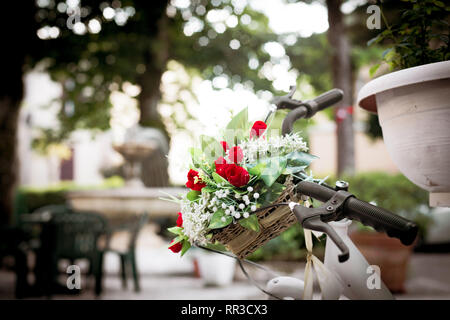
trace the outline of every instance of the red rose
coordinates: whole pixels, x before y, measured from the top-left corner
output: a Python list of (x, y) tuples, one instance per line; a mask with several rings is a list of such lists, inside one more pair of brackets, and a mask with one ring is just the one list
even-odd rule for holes
[[(186, 182), (186, 187), (196, 191), (201, 191), (202, 188), (206, 186), (206, 184), (204, 183), (202, 183), (202, 181), (198, 176), (198, 172), (192, 169), (190, 169), (187, 176), (188, 180), (187, 184)], [(197, 176), (197, 182), (195, 183), (196, 178)]]
[[(175, 244), (169, 247), (169, 248), (172, 252), (177, 253), (181, 251), (182, 247), (182, 243), (180, 242), (179, 242)], [(174, 241), (173, 239), (170, 243), (174, 242)]]
[(259, 137), (262, 135), (267, 128), (267, 124), (262, 121), (256, 121), (252, 127), (251, 130), (250, 134), (250, 138)]
[(218, 174), (224, 178), (226, 178), (226, 169), (228, 165), (225, 159), (226, 158), (220, 157), (215, 161), (216, 173)]
[(229, 147), (226, 141), (220, 141), (221, 146), (222, 145), (224, 152), (227, 152), (229, 149)]
[(176, 223), (177, 227), (182, 227), (183, 223), (182, 213), (180, 212), (178, 212), (178, 217)]
[(234, 164), (229, 164), (226, 170), (226, 177), (229, 182), (235, 187), (239, 187), (243, 186), (247, 184), (250, 178), (249, 174), (244, 168)]
[(229, 150), (228, 158), (231, 159), (229, 160), (235, 163), (239, 163), (242, 161), (243, 157), (243, 153), (242, 149), (238, 146), (236, 146), (232, 148)]

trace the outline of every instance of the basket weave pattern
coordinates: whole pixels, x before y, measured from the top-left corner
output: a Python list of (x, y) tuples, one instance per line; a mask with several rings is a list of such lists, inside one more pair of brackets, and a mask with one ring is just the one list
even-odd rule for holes
[[(239, 258), (243, 259), (270, 240), (276, 237), (296, 222), (296, 218), (288, 206), (282, 206), (278, 207), (273, 207), (256, 213), (260, 227), (260, 231), (256, 232), (241, 226), (239, 223), (231, 224), (224, 228), (214, 232), (211, 241), (213, 242), (217, 241), (224, 245)], [(286, 188), (273, 204), (292, 201), (298, 202), (298, 200), (294, 192), (295, 187), (289, 179), (285, 184)]]

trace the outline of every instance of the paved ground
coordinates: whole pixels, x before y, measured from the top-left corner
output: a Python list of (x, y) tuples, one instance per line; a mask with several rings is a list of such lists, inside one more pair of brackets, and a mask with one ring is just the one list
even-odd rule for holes
[[(108, 254), (105, 258), (106, 275), (104, 283), (104, 292), (100, 299), (217, 299), (232, 300), (261, 299), (265, 296), (255, 287), (246, 281), (241, 271), (237, 269), (235, 279), (231, 285), (220, 287), (205, 286), (202, 279), (195, 277), (192, 256), (187, 255), (181, 258), (167, 250), (166, 243), (153, 235), (150, 229), (139, 239), (138, 254), (138, 262), (141, 273), (141, 293), (135, 293), (132, 288), (131, 279), (128, 284), (128, 289), (122, 289), (121, 282), (119, 278), (119, 261), (116, 255)], [(396, 295), (396, 299), (450, 299), (450, 254), (414, 254), (410, 263), (408, 278), (406, 285), (407, 294)], [(303, 278), (304, 263), (280, 263), (270, 263), (270, 267), (280, 274), (290, 275), (299, 278)], [(3, 269), (0, 272), (0, 299), (13, 299), (14, 274)], [(92, 279), (82, 278), (82, 293), (78, 295), (56, 295), (52, 299), (94, 299)], [(248, 269), (262, 285), (269, 279), (270, 275), (253, 268)]]

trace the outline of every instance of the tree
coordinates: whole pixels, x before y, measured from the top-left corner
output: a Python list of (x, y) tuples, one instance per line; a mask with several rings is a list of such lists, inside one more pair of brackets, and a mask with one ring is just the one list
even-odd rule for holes
[[(205, 1), (192, 1), (188, 7), (179, 8), (169, 5), (167, 0), (151, 1), (113, 1), (110, 8), (106, 3), (99, 7), (96, 1), (83, 0), (74, 10), (81, 13), (80, 21), (70, 30), (64, 27), (67, 20), (67, 12), (59, 12), (59, 6), (51, 5), (40, 7), (38, 17), (41, 28), (58, 28), (59, 34), (54, 40), (50, 35), (41, 41), (40, 50), (34, 54), (32, 66), (44, 59), (48, 61), (47, 69), (55, 80), (65, 84), (65, 100), (77, 101), (77, 107), (68, 114), (61, 111), (59, 117), (62, 122), (61, 131), (53, 137), (65, 137), (73, 130), (79, 128), (95, 128), (104, 129), (108, 127), (108, 107), (107, 98), (111, 90), (119, 89), (126, 81), (140, 85), (139, 103), (142, 125), (164, 128), (156, 109), (160, 96), (159, 87), (162, 73), (166, 70), (167, 60), (176, 60), (187, 67), (198, 70), (204, 78), (212, 78), (218, 75), (213, 72), (214, 66), (219, 66), (220, 73), (228, 76), (231, 84), (234, 75), (240, 75), (242, 81), (251, 80), (257, 89), (270, 89), (270, 80), (258, 77), (258, 71), (248, 67), (248, 55), (253, 55), (263, 62), (269, 59), (269, 55), (261, 50), (261, 45), (267, 41), (274, 38), (267, 26), (267, 19), (263, 15), (245, 8), (239, 11), (230, 4)], [(212, 12), (218, 15), (234, 16), (234, 22), (229, 22), (230, 27), (221, 22), (209, 21), (207, 17)], [(258, 28), (251, 28), (241, 23), (240, 18), (244, 16), (258, 24)], [(85, 89), (93, 86), (97, 89), (95, 95), (85, 95), (91, 91)], [(91, 32), (90, 24), (102, 30)], [(118, 16), (123, 16), (123, 22), (118, 23)], [(232, 48), (232, 40), (236, 47)]]
[(341, 10), (342, 0), (326, 0), (329, 24), (328, 37), (329, 42), (332, 49), (332, 58), (331, 63), (334, 87), (341, 88), (344, 92), (344, 99), (338, 104), (336, 113), (337, 135), (337, 172), (338, 176), (345, 174), (353, 174), (355, 169), (354, 150), (353, 118), (349, 108), (353, 106), (353, 81), (349, 41), (347, 36), (346, 27), (344, 23), (344, 16)]
[[(337, 129), (337, 175), (340, 176), (344, 174), (353, 174), (355, 169), (354, 152), (353, 118), (352, 114), (353, 98), (353, 74), (350, 48), (345, 21), (345, 17), (341, 10), (342, 0), (318, 0), (318, 2), (327, 7), (329, 27), (327, 34), (329, 55), (323, 52), (320, 56), (329, 58), (329, 69), (331, 70), (332, 86), (336, 88), (341, 88), (344, 92), (344, 97), (342, 101), (338, 103), (335, 114)], [(310, 4), (313, 0), (301, 0)], [(287, 0), (287, 2), (298, 2), (298, 0)]]
[[(33, 19), (33, 10), (32, 6), (20, 3), (16, 1), (9, 1), (4, 4), (3, 11), (9, 13), (0, 20), (0, 26), (4, 33), (2, 55), (0, 62), (2, 73), (2, 79), (0, 87), (0, 190), (1, 194), (0, 199), (0, 225), (9, 222), (9, 217), (12, 210), (17, 169), (16, 146), (16, 137), (18, 117), (23, 93), (22, 70), (26, 56), (27, 50), (32, 37)], [(14, 30), (14, 32), (9, 32), (6, 30)], [(19, 16), (24, 20), (18, 19)]]

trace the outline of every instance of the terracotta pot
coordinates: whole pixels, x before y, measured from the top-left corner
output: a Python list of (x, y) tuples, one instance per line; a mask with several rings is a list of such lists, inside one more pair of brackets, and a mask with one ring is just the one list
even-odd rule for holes
[(194, 258), (193, 261), (194, 271), (194, 275), (196, 278), (200, 278), (201, 276), (199, 267), (197, 258)]
[(450, 206), (450, 79), (450, 60), (406, 69), (388, 74), (375, 79), (366, 84), (360, 91), (358, 95), (358, 103), (362, 108), (378, 114), (383, 133), (383, 138), (390, 156), (399, 169), (407, 178), (420, 187), (430, 192), (430, 206)]
[(407, 246), (403, 245), (398, 239), (389, 237), (383, 233), (369, 232), (363, 232), (357, 231), (350, 234), (350, 238), (355, 244), (371, 265), (376, 265), (380, 267), (381, 277), (383, 281), (392, 293), (400, 293), (405, 291), (404, 285), (406, 277), (408, 263), (413, 249), (413, 245)]

